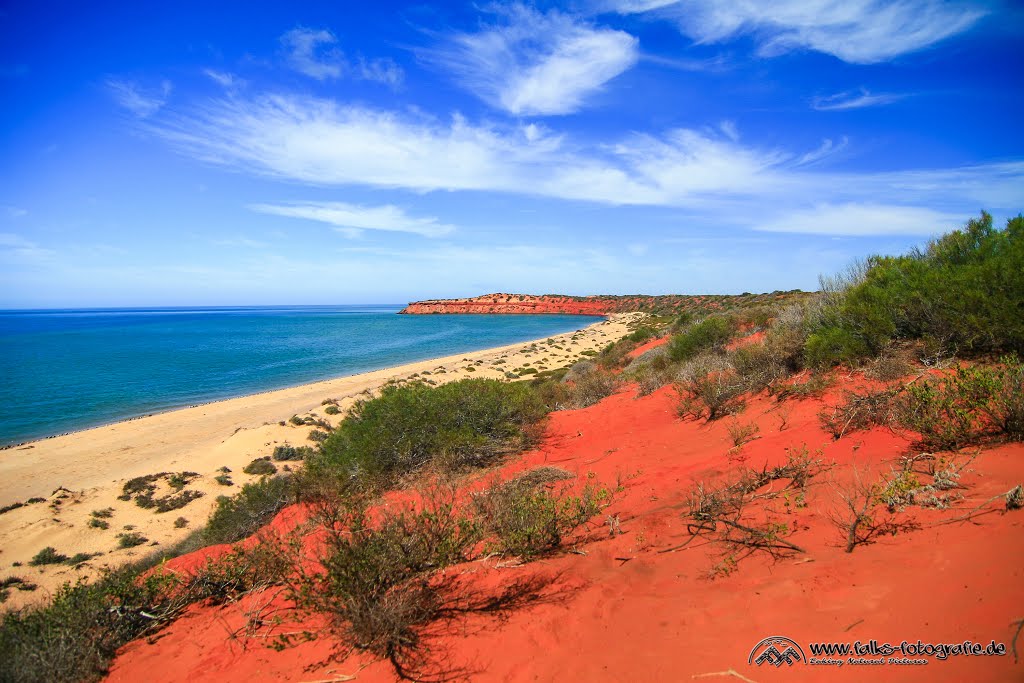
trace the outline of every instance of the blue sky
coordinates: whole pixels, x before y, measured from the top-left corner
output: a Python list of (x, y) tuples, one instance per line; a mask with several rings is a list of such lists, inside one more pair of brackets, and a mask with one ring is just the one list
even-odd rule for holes
[(1024, 210), (1023, 62), (1019, 50), (1024, 11), (1008, 2), (829, 0), (591, 0), (540, 4), (294, 2), (56, 3), (6, 2), (0, 12), (0, 308), (92, 306), (377, 303), (506, 291), (541, 293), (730, 293), (816, 287), (818, 278), (870, 253), (898, 253), (987, 209), (1001, 221)]

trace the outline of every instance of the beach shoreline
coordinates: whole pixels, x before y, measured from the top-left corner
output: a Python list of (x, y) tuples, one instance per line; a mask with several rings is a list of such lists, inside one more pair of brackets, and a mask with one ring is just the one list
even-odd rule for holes
[[(256, 476), (243, 475), (242, 468), (254, 459), (270, 455), (276, 445), (314, 445), (308, 438), (311, 426), (290, 424), (291, 415), (312, 416), (336, 426), (353, 402), (391, 381), (416, 377), (439, 383), (468, 378), (505, 378), (507, 372), (528, 367), (539, 370), (565, 367), (629, 333), (631, 321), (639, 314), (618, 314), (569, 333), (458, 354), (166, 411), (29, 442), (0, 451), (0, 507), (37, 498), (45, 500), (0, 513), (0, 561), (8, 566), (20, 561), (17, 573), (48, 589), (104, 566), (115, 566), (153, 551), (149, 546), (119, 549), (115, 534), (128, 526), (144, 535), (153, 544), (172, 544), (205, 522), (219, 495), (230, 495)], [(158, 514), (117, 498), (126, 480), (158, 472), (197, 472), (200, 478), (188, 487), (204, 494), (179, 512)], [(65, 554), (102, 553), (97, 559), (76, 569), (67, 566), (27, 567), (34, 554), (48, 545)], [(114, 509), (109, 530), (88, 527), (92, 510)], [(336, 400), (341, 412), (331, 417), (320, 408), (326, 399)], [(230, 470), (233, 486), (220, 485), (215, 481), (224, 468)], [(172, 526), (179, 513), (189, 521), (187, 527)], [(17, 593), (18, 598), (35, 599), (36, 594)]]

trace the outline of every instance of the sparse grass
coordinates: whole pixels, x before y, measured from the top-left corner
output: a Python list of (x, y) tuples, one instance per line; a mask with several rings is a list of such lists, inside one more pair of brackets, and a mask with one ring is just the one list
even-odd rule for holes
[(25, 592), (31, 592), (37, 590), (38, 586), (20, 577), (11, 576), (0, 580), (0, 604), (5, 603), (9, 597), (11, 589), (14, 589)]
[(735, 449), (739, 449), (744, 445), (757, 438), (760, 431), (760, 427), (756, 422), (742, 423), (738, 420), (734, 420), (726, 427)]

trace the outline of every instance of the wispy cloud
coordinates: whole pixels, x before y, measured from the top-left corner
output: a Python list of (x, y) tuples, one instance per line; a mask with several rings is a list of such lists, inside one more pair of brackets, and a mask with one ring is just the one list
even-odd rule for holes
[(167, 80), (163, 80), (158, 87), (149, 88), (143, 87), (133, 82), (114, 78), (106, 80), (106, 85), (119, 105), (141, 118), (146, 118), (152, 116), (164, 106), (173, 89), (172, 83)]
[(395, 88), (402, 84), (405, 72), (392, 60), (388, 58), (369, 59), (360, 55), (351, 65), (338, 47), (338, 41), (332, 32), (325, 29), (312, 29), (300, 27), (290, 30), (281, 36), (280, 41), (287, 53), (287, 63), (295, 70), (317, 80), (337, 79), (345, 75), (355, 78), (382, 83)]
[[(445, 123), (423, 116), (342, 105), (332, 100), (289, 95), (214, 101), (186, 115), (168, 116), (149, 128), (187, 153), (201, 159), (263, 175), (317, 185), (348, 185), (417, 191), (496, 191), (615, 205), (640, 205), (685, 208), (716, 217), (734, 216), (737, 227), (771, 221), (771, 214), (806, 209), (814, 202), (835, 205), (886, 205), (929, 208), (944, 214), (966, 211), (969, 216), (981, 206), (1017, 211), (1024, 200), (1024, 162), (893, 172), (844, 172), (820, 170), (818, 162), (846, 148), (847, 140), (826, 141), (809, 153), (744, 144), (736, 126), (702, 130), (676, 129), (654, 134), (629, 134), (617, 139), (588, 144), (541, 127), (475, 125), (458, 116)], [(304, 217), (324, 220), (323, 207), (304, 207)], [(894, 221), (894, 230), (909, 223)]]
[(336, 79), (342, 75), (343, 55), (335, 46), (338, 39), (327, 29), (313, 29), (298, 27), (287, 32), (281, 36), (280, 41), (287, 52), (287, 60), (290, 66), (297, 71), (317, 80)]
[(770, 3), (745, 0), (693, 0), (672, 2), (656, 0), (613, 0), (603, 6), (624, 13), (650, 12), (675, 22), (683, 33), (701, 43), (714, 43), (742, 35), (752, 35), (759, 44), (759, 52), (766, 57), (798, 49), (809, 49), (830, 54), (850, 63), (872, 63), (886, 61), (901, 55), (921, 50), (969, 29), (988, 11), (980, 2), (933, 0), (776, 0)]
[(905, 98), (908, 95), (895, 93), (872, 93), (862, 88), (859, 92), (845, 92), (812, 99), (811, 104), (812, 108), (821, 111), (832, 111), (856, 109), (890, 104)]
[(799, 157), (796, 163), (797, 167), (814, 163), (833, 155), (845, 149), (850, 141), (844, 136), (838, 143), (834, 143), (831, 139), (825, 139), (818, 148)]
[(275, 215), (312, 220), (336, 226), (336, 230), (348, 237), (358, 237), (366, 230), (409, 233), (429, 237), (439, 237), (449, 234), (455, 230), (454, 226), (442, 223), (435, 217), (419, 218), (410, 216), (401, 208), (391, 205), (369, 207), (338, 202), (310, 202), (305, 203), (271, 204), (258, 204), (250, 205), (250, 209), (260, 212)]
[(14, 233), (0, 233), (0, 260), (7, 262), (16, 262), (32, 261), (52, 256), (56, 252), (40, 246), (34, 242)]
[(492, 106), (516, 115), (558, 115), (576, 112), (609, 81), (633, 66), (638, 60), (638, 40), (626, 32), (592, 26), (576, 18), (553, 10), (546, 14), (519, 4), (500, 9), (499, 23), (476, 33), (455, 34), (444, 46), (423, 53), (426, 58), (450, 70), (465, 87)]
[(219, 85), (229, 90), (239, 86), (243, 83), (238, 77), (231, 73), (209, 68), (203, 69), (203, 74)]
[(891, 205), (849, 203), (836, 205), (823, 204), (807, 209), (789, 212), (771, 221), (759, 224), (754, 228), (762, 231), (813, 234), (829, 234), (850, 236), (887, 235), (891, 234), (902, 235), (931, 236), (956, 227), (963, 222), (963, 214), (946, 213), (926, 208)]

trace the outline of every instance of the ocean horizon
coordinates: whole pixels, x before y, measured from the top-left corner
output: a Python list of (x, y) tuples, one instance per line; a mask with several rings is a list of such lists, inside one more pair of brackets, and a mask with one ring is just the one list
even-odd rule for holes
[(542, 338), (579, 329), (601, 319), (597, 316), (559, 315), (398, 315), (400, 304), (330, 306), (230, 306), (48, 309), (0, 310), (0, 399), (5, 407), (0, 417), (0, 446), (6, 446), (183, 407), (362, 373), (434, 358)]

